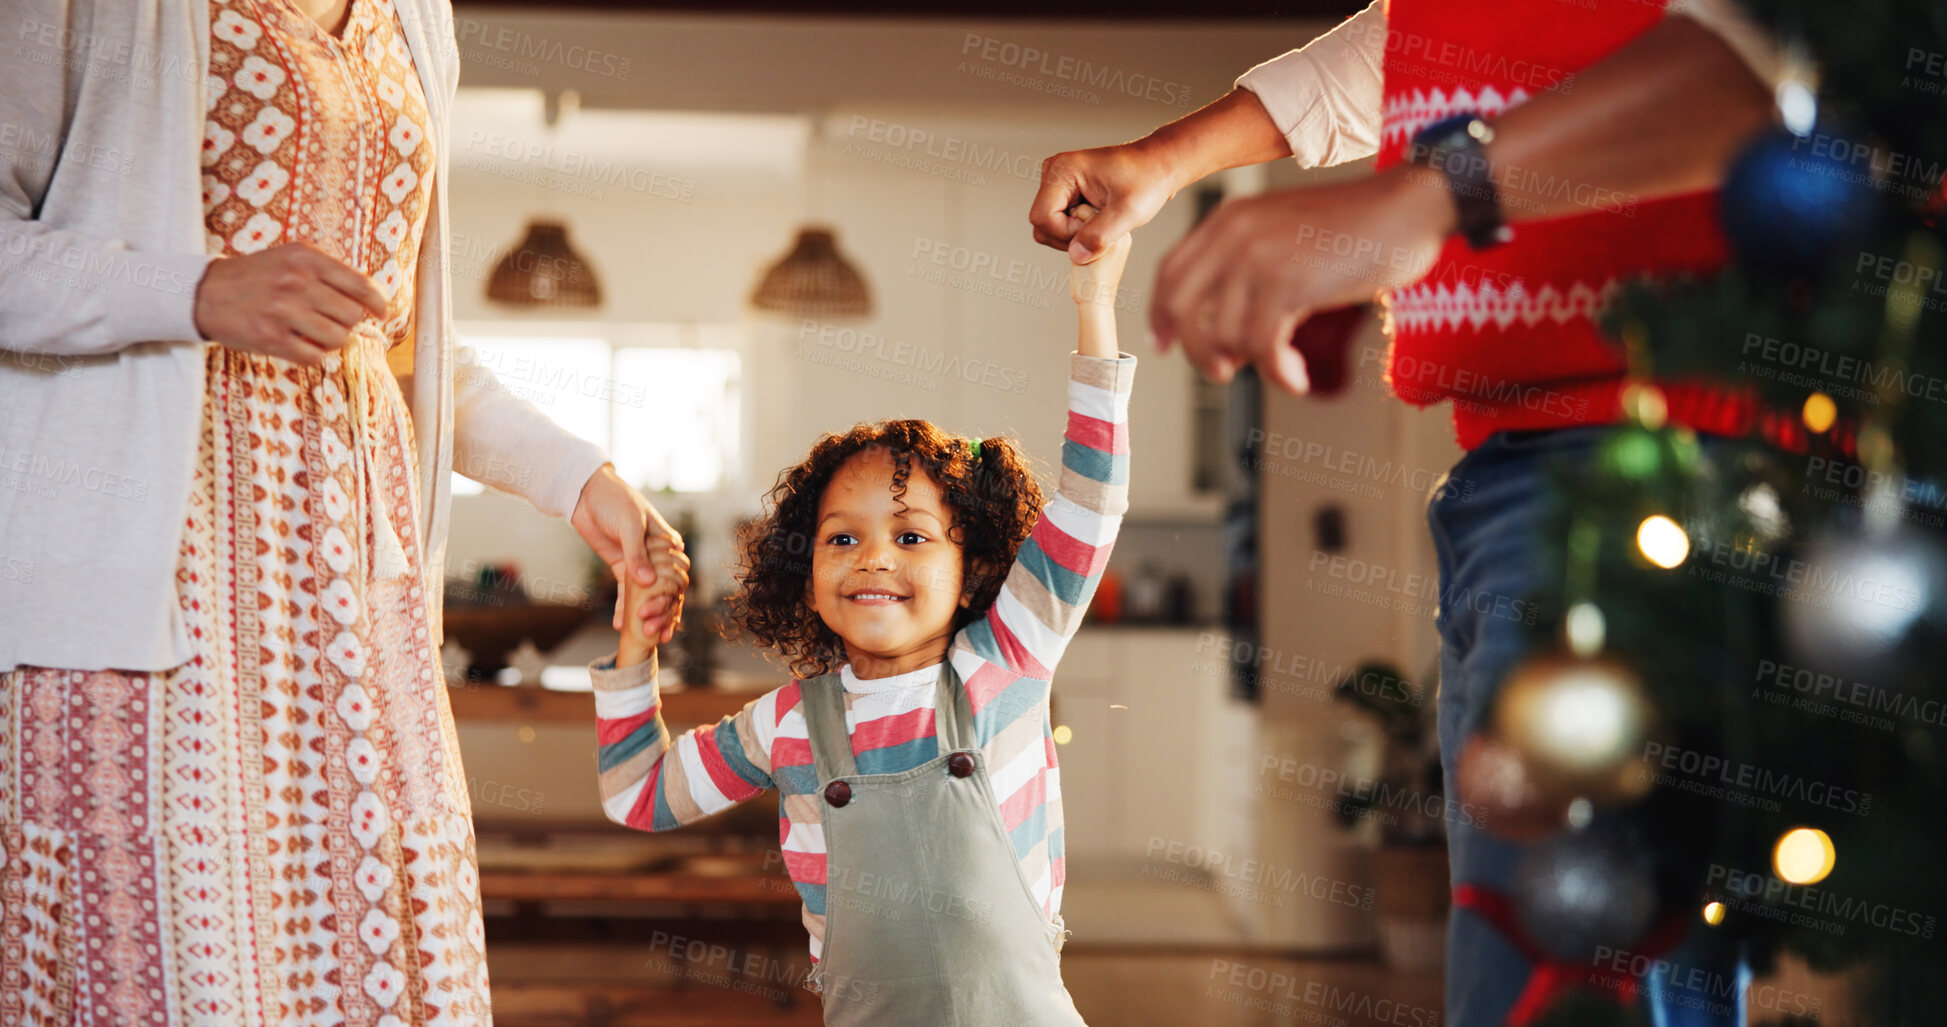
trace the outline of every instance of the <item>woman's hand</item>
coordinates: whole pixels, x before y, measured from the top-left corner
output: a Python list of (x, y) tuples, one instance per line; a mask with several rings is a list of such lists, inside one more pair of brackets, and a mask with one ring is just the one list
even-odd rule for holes
[(232, 349), (266, 355), (305, 365), (314, 365), (349, 341), (353, 328), (367, 316), (383, 317), (388, 301), (370, 279), (309, 242), (297, 242), (272, 247), (254, 254), (211, 261), (197, 287), (194, 303), (194, 323), (204, 338)]
[[(620, 585), (613, 626), (623, 631), (625, 618), (632, 618), (647, 637), (669, 642), (680, 622), (683, 598), (689, 582), (689, 561), (683, 550), (682, 540), (647, 499), (617, 476), (612, 464), (605, 464), (584, 486), (570, 522), (590, 547), (608, 564)], [(630, 609), (632, 583), (645, 596)]]
[(1164, 257), (1150, 311), (1151, 327), (1160, 349), (1180, 343), (1189, 359), (1211, 380), (1225, 383), (1246, 362), (1289, 393), (1303, 394), (1309, 386), (1302, 356), (1289, 342), (1296, 327), (1311, 313), (1369, 300), (1376, 291), (1416, 282), (1432, 264), (1453, 224), (1453, 205), (1438, 175), (1404, 167), (1354, 182), (1266, 194), (1225, 202)]

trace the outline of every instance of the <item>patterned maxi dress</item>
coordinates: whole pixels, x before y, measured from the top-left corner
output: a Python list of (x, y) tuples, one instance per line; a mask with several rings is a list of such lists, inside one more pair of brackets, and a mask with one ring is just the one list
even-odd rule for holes
[(391, 300), (386, 319), (367, 318), (349, 346), (314, 369), (211, 345), (197, 469), (179, 560), (179, 598), (197, 657), (160, 674), (26, 668), (0, 676), (0, 1025), (450, 1025), (490, 1023), (470, 809), (435, 650), (416, 530), (416, 460), (407, 406), (386, 361), (392, 347), (411, 344), (415, 260), (430, 198), (434, 153), (425, 101), (390, 0), (357, 0), (339, 38), (282, 0), (203, 0), (213, 4), (204, 164), (209, 252), (235, 256), (302, 239), (369, 273)]

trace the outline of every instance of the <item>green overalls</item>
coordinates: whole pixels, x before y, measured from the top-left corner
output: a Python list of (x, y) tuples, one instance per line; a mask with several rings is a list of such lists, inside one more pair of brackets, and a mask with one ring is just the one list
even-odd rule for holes
[(825, 1023), (831, 1027), (1085, 1027), (1060, 978), (1058, 952), (1064, 932), (1045, 919), (1026, 882), (996, 806), (965, 690), (949, 661), (942, 662), (935, 710), (939, 757), (902, 773), (859, 775), (845, 718), (843, 686), (835, 673), (805, 681), (800, 685), (824, 810), (823, 830), (827, 851), (826, 926), (822, 955), (811, 982), (822, 989)]

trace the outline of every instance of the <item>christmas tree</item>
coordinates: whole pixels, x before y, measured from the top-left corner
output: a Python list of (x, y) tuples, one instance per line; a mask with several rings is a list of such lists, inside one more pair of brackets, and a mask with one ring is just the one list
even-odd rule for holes
[[(1739, 961), (1763, 976), (1787, 952), (1820, 971), (1849, 974), (1858, 1008), (1840, 1020), (1880, 1026), (1947, 1024), (1947, 817), (1947, 469), (1947, 191), (1947, 4), (1917, 0), (1749, 0), (1748, 9), (1788, 44), (1795, 66), (1778, 92), (1780, 125), (1752, 141), (1726, 175), (1719, 213), (1735, 259), (1712, 278), (1627, 287), (1605, 320), (1638, 381), (1624, 395), (1628, 425), (1609, 436), (1594, 457), (1556, 470), (1545, 607), (1563, 616), (1536, 626), (1531, 657), (1501, 684), (1491, 718), (1460, 756), (1461, 798), (1490, 808), (1489, 830), (1533, 844), (1508, 895), (1478, 898), (1478, 909), (1503, 916), (1539, 963), (1518, 1021), (1569, 1025), (1648, 1023), (1641, 972), (1659, 961), (1679, 973), (1695, 952), (1715, 953), (1727, 974), (1689, 974), (1686, 998), (1733, 1001)], [(1748, 439), (1704, 439), (1666, 422), (1658, 380), (1727, 384), (1763, 414)], [(1808, 1023), (1838, 1011), (1753, 1000), (1751, 1023)]]

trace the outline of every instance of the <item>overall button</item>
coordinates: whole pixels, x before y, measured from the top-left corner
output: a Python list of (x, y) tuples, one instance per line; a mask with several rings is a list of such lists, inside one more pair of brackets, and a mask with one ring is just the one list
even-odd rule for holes
[(852, 797), (852, 790), (848, 783), (842, 780), (835, 780), (828, 785), (824, 791), (825, 800), (833, 807), (844, 807), (849, 803)]
[(947, 766), (950, 773), (957, 778), (968, 778), (975, 770), (975, 761), (970, 754), (963, 752), (954, 752), (947, 758)]

